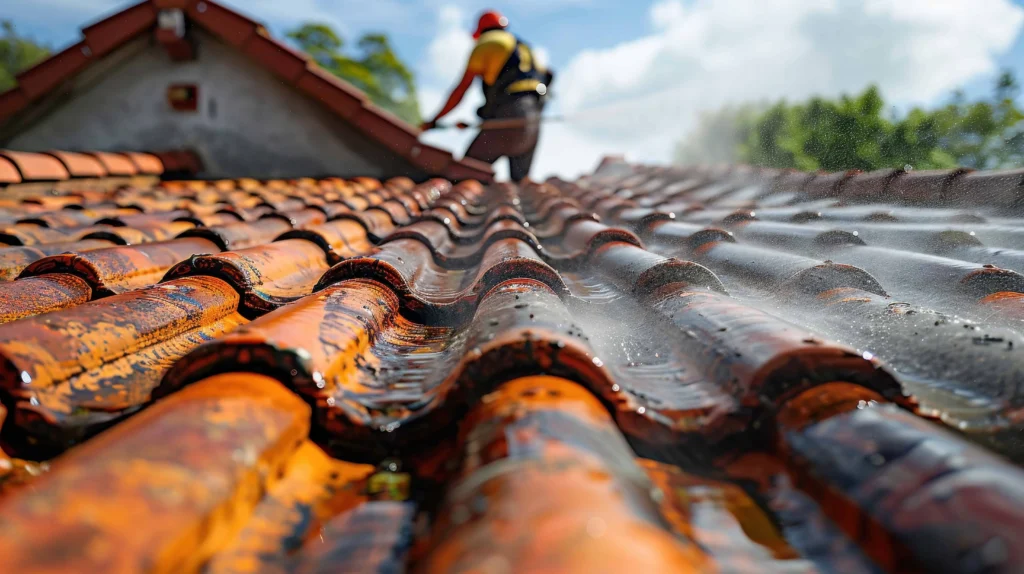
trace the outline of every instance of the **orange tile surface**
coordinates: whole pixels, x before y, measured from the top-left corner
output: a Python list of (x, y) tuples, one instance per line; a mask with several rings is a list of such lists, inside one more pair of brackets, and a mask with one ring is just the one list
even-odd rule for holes
[[(524, 184), (327, 178), (272, 181), (78, 178), (52, 193), (32, 183), (10, 183), (0, 209), (0, 414), (0, 549), (11, 572), (444, 572), (1017, 573), (1023, 571), (1024, 403), (1020, 382), (1024, 366), (1024, 225), (1004, 199), (1021, 183), (1014, 174), (935, 173), (801, 174), (744, 168), (655, 168), (611, 160), (579, 180)], [(980, 199), (968, 208), (941, 199), (966, 184)]]

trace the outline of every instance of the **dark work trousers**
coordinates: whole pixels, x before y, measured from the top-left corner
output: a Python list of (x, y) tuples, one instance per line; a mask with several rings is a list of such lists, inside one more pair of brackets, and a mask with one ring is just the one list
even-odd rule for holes
[(529, 175), (539, 137), (540, 129), (541, 105), (539, 99), (534, 95), (523, 95), (496, 106), (494, 119), (498, 120), (523, 118), (525, 121), (522, 127), (506, 127), (482, 130), (469, 147), (465, 155), (472, 158), (491, 164), (506, 155), (509, 159), (511, 180), (518, 182)]

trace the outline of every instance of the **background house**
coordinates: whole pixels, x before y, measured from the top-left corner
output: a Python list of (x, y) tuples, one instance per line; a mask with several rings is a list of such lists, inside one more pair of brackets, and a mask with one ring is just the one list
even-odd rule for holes
[(65, 150), (141, 150), (192, 149), (203, 162), (202, 178), (242, 177), (268, 178), (324, 175), (389, 177), (403, 175), (419, 180), (435, 175), (455, 179), (491, 177), (490, 166), (471, 160), (455, 161), (450, 152), (418, 142), (418, 130), (369, 102), (358, 90), (323, 70), (303, 54), (270, 37), (262, 25), (214, 2), (183, 3), (169, 0), (141, 3), (83, 29), (83, 40), (18, 75), (18, 87), (0, 96), (0, 146), (26, 151)]

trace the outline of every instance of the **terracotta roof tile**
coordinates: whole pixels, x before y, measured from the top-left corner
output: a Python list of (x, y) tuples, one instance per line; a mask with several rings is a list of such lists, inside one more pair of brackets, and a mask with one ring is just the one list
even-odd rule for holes
[(83, 279), (73, 275), (63, 274), (51, 274), (25, 278), (4, 284), (0, 292), (0, 324), (75, 306), (90, 300), (93, 293), (91, 286)]
[[(566, 380), (547, 376), (512, 380), (487, 396), (467, 415), (461, 440), (466, 457), (445, 497), (432, 530), (432, 550), (425, 558), (425, 571), (455, 571), (493, 560), (516, 572), (553, 570), (579, 572), (628, 569), (697, 572), (707, 568), (709, 560), (692, 538), (672, 536), (662, 525), (663, 519), (648, 495), (651, 485), (632, 457), (631, 450), (599, 402), (588, 391)], [(505, 528), (515, 532), (537, 532), (538, 536), (504, 536)], [(475, 504), (476, 512), (465, 513), (461, 510)]]
[[(375, 469), (371, 465), (347, 463), (329, 458), (313, 443), (306, 441), (291, 456), (281, 478), (270, 487), (265, 496), (256, 506), (249, 521), (232, 541), (206, 564), (205, 570), (212, 573), (245, 571), (257, 564), (261, 571), (302, 571), (319, 561), (333, 560), (332, 553), (344, 550), (345, 541), (355, 538), (362, 541), (374, 533), (371, 522), (363, 525), (364, 536), (360, 536), (353, 519), (370, 509), (387, 503), (368, 501), (367, 484)], [(301, 548), (304, 537), (309, 535), (322, 524), (325, 546), (332, 545), (317, 557), (310, 553), (297, 558), (292, 555)], [(398, 512), (400, 523), (411, 519), (411, 511)], [(352, 546), (345, 555), (350, 561), (361, 549)]]
[(0, 150), (0, 157), (7, 159), (17, 167), (23, 181), (55, 181), (68, 179), (70, 175), (65, 167), (57, 158), (44, 154), (5, 150)]
[(201, 275), (221, 278), (231, 284), (243, 298), (244, 311), (250, 316), (261, 315), (311, 293), (315, 284), (329, 267), (327, 257), (322, 248), (314, 242), (301, 239), (288, 239), (268, 244), (211, 255), (195, 255), (180, 263), (166, 273), (165, 280)]
[[(225, 375), (202, 382), (149, 409), (64, 458), (57, 471), (42, 477), (23, 495), (0, 500), (3, 529), (22, 533), (17, 539), (5, 538), (1, 545), (12, 569), (31, 570), (40, 555), (50, 555), (52, 567), (62, 570), (125, 572), (154, 568), (176, 571), (195, 571), (222, 546), (215, 533), (241, 529), (257, 502), (253, 495), (272, 484), (306, 437), (309, 428), (308, 407), (274, 380), (256, 375)], [(55, 535), (75, 548), (88, 543), (80, 539), (83, 523), (99, 512), (107, 518), (92, 525), (90, 538), (122, 541), (103, 551), (52, 553), (47, 550)], [(175, 549), (183, 543), (194, 550), (183, 553)], [(151, 479), (165, 485), (157, 492), (152, 487)], [(210, 424), (220, 430), (210, 434)], [(167, 496), (175, 497), (169, 508)]]
[(139, 174), (156, 175), (161, 175), (164, 171), (164, 167), (158, 157), (152, 154), (133, 152), (127, 152), (122, 155), (127, 156), (137, 169)]
[(416, 516), (416, 507), (414, 503), (393, 501), (371, 501), (338, 516), (326, 523), (321, 531), (327, 543), (314, 545), (307, 545), (295, 555), (291, 568), (296, 572), (320, 572), (332, 570), (341, 564), (355, 572), (388, 572), (401, 571), (406, 563), (406, 555), (412, 543)]
[(90, 234), (89, 238), (84, 238), (80, 240), (56, 243), (40, 244), (36, 246), (13, 246), (0, 248), (0, 281), (7, 281), (15, 279), (29, 264), (49, 256), (71, 251), (86, 251), (108, 247), (118, 244), (118, 242), (96, 237), (98, 234)]
[(24, 223), (19, 223), (0, 228), (0, 243), (11, 246), (34, 245), (72, 241), (78, 239), (84, 234), (96, 230), (88, 224), (82, 225), (76, 220), (65, 220), (69, 222), (68, 227), (61, 226), (55, 230), (48, 225), (58, 219), (46, 214), (42, 216), (30, 218)]
[(20, 183), (22, 179), (16, 164), (10, 160), (4, 157), (0, 157), (0, 184), (16, 183)]
[[(1001, 191), (962, 208), (948, 199), (965, 172), (810, 175), (741, 168), (648, 168), (609, 160), (594, 174), (574, 182), (479, 185), (371, 179), (184, 181), (77, 179), (74, 191), (14, 183), (0, 211), (7, 247), (0, 248), (0, 397), (7, 420), (0, 431), (0, 522), (23, 535), (2, 549), (14, 565), (30, 571), (58, 535), (63, 546), (46, 564), (65, 570), (271, 571), (402, 570), (429, 572), (490, 564), (509, 571), (630, 569), (793, 573), (968, 570), (983, 562), (994, 572), (1016, 572), (1024, 561), (1015, 533), (1023, 522), (1020, 431), (1024, 400), (1018, 389), (1024, 308), (1024, 231)], [(991, 174), (980, 179), (1013, 184), (1014, 174)], [(98, 500), (114, 510), (93, 521)]]
[(111, 176), (129, 176), (139, 174), (139, 168), (126, 156), (121, 154), (105, 152), (91, 152), (90, 154), (100, 162)]
[(213, 243), (222, 251), (238, 250), (259, 245), (268, 242), (291, 229), (290, 219), (283, 217), (276, 217), (247, 222), (238, 222), (206, 228), (200, 227), (184, 231), (179, 237), (184, 238), (203, 238)]
[(184, 237), (171, 240), (135, 245), (119, 246), (79, 253), (68, 253), (47, 257), (31, 264), (22, 272), (21, 277), (31, 277), (53, 273), (64, 273), (77, 276), (87, 281), (97, 297), (126, 292), (158, 282), (174, 264), (193, 255), (218, 252), (218, 248), (214, 242), (198, 237)]
[(50, 151), (49, 154), (59, 159), (72, 177), (87, 177), (92, 178), (108, 176), (108, 171), (100, 161), (90, 155), (78, 153), (62, 151)]
[[(238, 296), (228, 284), (216, 279), (204, 277), (178, 280), (77, 306), (57, 316), (46, 316), (9, 323), (0, 328), (0, 351), (5, 367), (0, 376), (0, 384), (16, 402), (13, 424), (36, 444), (62, 449), (102, 428), (107, 423), (144, 405), (167, 367), (199, 343), (227, 332), (245, 322), (237, 312), (239, 304)], [(80, 333), (79, 326), (85, 324), (103, 326), (87, 334)], [(126, 380), (126, 373), (136, 374)]]

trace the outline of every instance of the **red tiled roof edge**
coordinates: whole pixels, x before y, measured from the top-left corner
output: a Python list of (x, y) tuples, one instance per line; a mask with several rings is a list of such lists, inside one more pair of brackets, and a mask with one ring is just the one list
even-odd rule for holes
[(18, 86), (0, 95), (0, 121), (6, 120), (55, 89), (65, 81), (81, 72), (93, 62), (155, 26), (160, 9), (181, 9), (194, 22), (223, 41), (241, 50), (248, 57), (344, 119), (365, 135), (425, 172), (455, 180), (468, 179), (493, 180), (493, 171), (489, 165), (468, 159), (456, 160), (451, 152), (418, 142), (419, 130), (369, 102), (364, 94), (346, 82), (323, 70), (306, 55), (271, 37), (261, 24), (211, 0), (146, 0), (82, 29), (84, 39), (17, 75)]
[(202, 165), (195, 153), (187, 150), (177, 150), (158, 152), (116, 152), (50, 150), (45, 152), (28, 152), (0, 149), (0, 184), (8, 184), (47, 181), (62, 181), (71, 179), (134, 176), (138, 175), (157, 176), (167, 173), (178, 175), (194, 175), (201, 171)]

